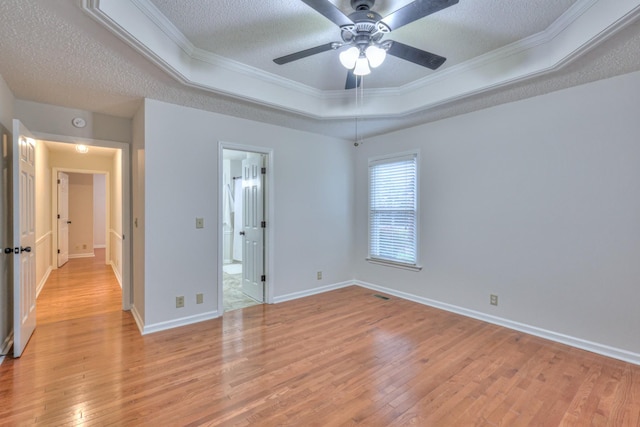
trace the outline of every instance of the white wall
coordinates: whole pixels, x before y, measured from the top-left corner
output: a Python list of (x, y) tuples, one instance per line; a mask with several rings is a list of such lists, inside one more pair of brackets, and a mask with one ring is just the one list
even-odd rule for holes
[[(15, 100), (15, 114), (30, 130), (50, 134), (122, 142), (131, 142), (131, 119), (116, 117), (74, 109), (22, 100)], [(84, 118), (87, 125), (83, 128), (77, 128), (72, 125), (72, 119), (76, 117)]]
[[(275, 217), (268, 226), (275, 227), (275, 269), (270, 280), (278, 297), (352, 279), (352, 202), (353, 180), (351, 144), (345, 141), (159, 102), (148, 99), (145, 104), (144, 148), (145, 212), (144, 222), (145, 240), (145, 325), (151, 327), (162, 323), (210, 315), (217, 311), (218, 211), (218, 142), (223, 141), (273, 149), (274, 175)], [(185, 308), (175, 309), (175, 296), (185, 295)], [(195, 229), (195, 217), (205, 217), (205, 229)], [(195, 295), (198, 291), (204, 293), (205, 304), (195, 305)], [(324, 280), (316, 280), (317, 270), (323, 270)]]
[[(363, 282), (508, 320), (601, 345), (600, 350), (612, 347), (618, 355), (628, 352), (640, 362), (640, 319), (638, 281), (640, 274), (640, 186), (640, 96), (640, 73), (634, 73), (405, 130), (368, 140), (357, 150), (356, 173), (356, 278)], [(367, 159), (374, 155), (420, 149), (421, 264), (424, 268), (420, 273), (367, 264)], [(499, 306), (489, 306), (489, 294), (499, 295)]]
[(132, 207), (132, 231), (133, 235), (132, 244), (132, 256), (133, 260), (131, 264), (132, 272), (132, 299), (131, 310), (140, 329), (144, 328), (145, 308), (145, 203), (146, 198), (145, 187), (145, 107), (144, 102), (133, 118), (132, 135), (131, 187)]
[[(2, 254), (0, 257), (0, 354), (4, 354), (7, 350), (8, 340), (13, 328), (12, 316), (13, 316), (12, 306), (13, 302), (10, 297), (10, 286), (12, 286), (10, 272), (11, 258)], [(14, 116), (14, 97), (2, 77), (0, 75), (0, 124), (6, 127), (7, 133), (3, 132), (0, 125), (0, 159), (5, 164), (8, 160), (4, 155), (5, 151), (3, 147), (6, 134), (6, 144), (11, 144), (9, 136), (12, 131), (12, 120)], [(8, 182), (6, 181), (2, 172), (3, 166), (0, 166), (0, 188), (2, 191), (0, 195), (0, 245), (2, 248), (12, 246), (9, 224), (8, 205)]]
[(12, 126), (12, 121), (14, 117), (14, 107), (15, 99), (11, 91), (2, 77), (0, 75), (0, 123), (7, 129), (11, 130)]
[(123, 233), (123, 196), (122, 191), (123, 173), (130, 173), (127, 171), (123, 172), (122, 167), (122, 161), (123, 155), (122, 150), (118, 150), (113, 157), (112, 162), (112, 169), (113, 173), (110, 176), (111, 183), (110, 187), (112, 196), (107, 199), (109, 202), (106, 207), (107, 219), (107, 223), (109, 226), (110, 252), (107, 256), (107, 262), (111, 264), (120, 286), (122, 286), (123, 280)]
[(51, 206), (52, 206), (51, 181), (51, 170), (49, 158), (50, 153), (49, 150), (42, 141), (38, 141), (36, 145), (36, 212), (36, 281), (39, 293), (43, 287), (51, 271), (53, 262), (52, 256), (53, 244), (53, 230)]
[(107, 221), (106, 190), (106, 175), (102, 174), (93, 174), (93, 216), (93, 244), (94, 248), (104, 248), (106, 245), (106, 225)]
[(69, 258), (92, 256), (94, 255), (93, 246), (93, 210), (94, 206), (93, 197), (94, 193), (93, 188), (93, 175), (81, 173), (68, 173), (69, 177), (69, 218), (71, 221), (69, 228)]

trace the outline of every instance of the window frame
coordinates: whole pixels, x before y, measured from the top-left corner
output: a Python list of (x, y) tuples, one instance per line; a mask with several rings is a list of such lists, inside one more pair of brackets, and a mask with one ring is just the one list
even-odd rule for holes
[[(423, 268), (419, 265), (420, 253), (420, 153), (417, 149), (416, 151), (411, 151), (396, 153), (368, 158), (367, 177), (368, 194), (367, 201), (367, 256), (366, 260), (371, 263), (386, 266), (404, 269), (414, 271), (419, 271)], [(371, 204), (372, 200), (372, 191), (371, 168), (377, 164), (386, 164), (404, 161), (412, 158), (415, 162), (415, 220), (414, 227), (415, 233), (414, 237), (415, 241), (415, 262), (413, 263), (400, 261), (372, 256), (372, 208)]]

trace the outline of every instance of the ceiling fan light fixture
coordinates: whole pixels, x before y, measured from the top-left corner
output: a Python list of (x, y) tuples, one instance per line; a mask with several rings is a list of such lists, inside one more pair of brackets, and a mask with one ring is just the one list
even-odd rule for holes
[(384, 61), (386, 57), (386, 51), (383, 49), (375, 45), (370, 45), (365, 52), (366, 58), (368, 59), (370, 67), (375, 68), (381, 65)]
[(354, 75), (358, 76), (362, 76), (370, 74), (371, 71), (369, 66), (369, 62), (364, 54), (362, 54), (356, 61), (354, 71), (353, 70)]
[(344, 67), (348, 69), (352, 69), (356, 66), (356, 62), (360, 56), (360, 52), (358, 48), (353, 46), (348, 49), (340, 53), (339, 58), (341, 63)]

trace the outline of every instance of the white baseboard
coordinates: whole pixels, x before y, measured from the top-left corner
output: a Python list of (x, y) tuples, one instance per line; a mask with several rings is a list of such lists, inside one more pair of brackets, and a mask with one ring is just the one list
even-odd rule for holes
[[(14, 336), (13, 329), (6, 338), (0, 347), (0, 354), (2, 357), (4, 360), (4, 356), (8, 354), (13, 344), (13, 340)], [(0, 363), (1, 365), (1, 360)]]
[(137, 326), (141, 334), (143, 334), (144, 328), (144, 323), (138, 311), (134, 304), (132, 304), (130, 309), (131, 313), (133, 316)]
[(122, 282), (121, 278), (120, 273), (117, 268), (117, 267), (112, 260), (110, 263), (110, 264), (118, 282), (119, 285), (122, 290)]
[(43, 277), (39, 283), (38, 283), (36, 291), (36, 298), (38, 297), (44, 287), (45, 284), (48, 279), (49, 276), (52, 271), (52, 266), (49, 266)]
[(85, 254), (69, 254), (68, 258), (70, 259), (83, 258), (88, 258), (95, 257), (95, 254), (93, 253), (87, 253)]
[(217, 318), (220, 316), (219, 312), (217, 310), (209, 312), (181, 318), (149, 325), (143, 325), (141, 332), (144, 335), (174, 328), (188, 325), (200, 322)]
[(275, 297), (273, 302), (278, 303), (314, 295), (354, 285), (353, 280), (344, 282), (333, 284), (296, 292)]
[(361, 281), (354, 281), (353, 284), (370, 289), (429, 306), (476, 319), (493, 324), (522, 332), (598, 354), (627, 362), (633, 364), (640, 365), (640, 354), (594, 342), (525, 324), (445, 303), (388, 288)]

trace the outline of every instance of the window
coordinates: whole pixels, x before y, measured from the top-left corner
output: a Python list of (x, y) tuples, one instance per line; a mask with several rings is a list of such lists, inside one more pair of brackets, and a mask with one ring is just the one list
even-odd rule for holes
[(373, 262), (380, 262), (416, 268), (417, 260), (417, 153), (370, 160), (369, 165), (369, 260)]

